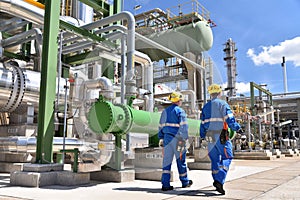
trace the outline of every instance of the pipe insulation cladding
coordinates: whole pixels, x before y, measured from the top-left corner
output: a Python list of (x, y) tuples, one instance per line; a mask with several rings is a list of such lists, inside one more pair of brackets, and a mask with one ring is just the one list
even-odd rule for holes
[[(212, 47), (213, 41), (213, 37), (212, 30), (208, 22), (202, 21), (201, 21), (187, 25), (178, 27), (155, 33), (148, 35), (144, 36), (181, 55), (187, 52), (191, 52), (195, 54), (200, 54), (204, 51), (208, 51)], [(148, 44), (145, 41), (137, 39), (136, 42), (136, 49), (146, 54), (150, 57), (152, 61), (158, 61), (167, 58), (172, 57), (171, 55), (156, 47)]]
[[(22, 63), (15, 60), (7, 62), (4, 63), (0, 63), (0, 112), (15, 112), (19, 111), (23, 112), (25, 108), (29, 105), (35, 106), (34, 107), (37, 112), (38, 107), (40, 88), (40, 80), (41, 76), (40, 72), (33, 71), (25, 69)], [(62, 100), (64, 95), (64, 88), (63, 84), (60, 88), (60, 100)]]

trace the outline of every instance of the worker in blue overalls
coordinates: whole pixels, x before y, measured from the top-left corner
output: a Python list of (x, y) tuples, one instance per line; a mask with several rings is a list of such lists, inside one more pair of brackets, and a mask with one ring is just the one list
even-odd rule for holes
[(173, 190), (173, 186), (170, 185), (171, 166), (175, 154), (179, 177), (183, 188), (190, 187), (193, 183), (191, 179), (190, 181), (187, 174), (186, 155), (186, 142), (188, 138), (188, 127), (186, 114), (184, 110), (180, 107), (182, 103), (183, 97), (181, 93), (177, 92), (173, 92), (169, 95), (169, 99), (173, 104), (169, 106), (161, 113), (160, 122), (158, 135), (159, 139), (159, 146), (163, 146), (163, 164), (161, 181), (162, 183), (162, 190), (164, 191)]
[(213, 84), (208, 87), (208, 91), (212, 99), (204, 105), (202, 110), (201, 117), (200, 134), (201, 140), (205, 139), (208, 143), (208, 154), (210, 158), (211, 162), (211, 166), (213, 181), (214, 179), (213, 185), (219, 193), (224, 195), (225, 193), (223, 186), (225, 182), (226, 176), (233, 158), (233, 152), (231, 140), (229, 138), (228, 127), (233, 131), (240, 131), (241, 129), (240, 125), (236, 121), (230, 108), (227, 102), (218, 98), (221, 96), (222, 91), (221, 86), (216, 84)]

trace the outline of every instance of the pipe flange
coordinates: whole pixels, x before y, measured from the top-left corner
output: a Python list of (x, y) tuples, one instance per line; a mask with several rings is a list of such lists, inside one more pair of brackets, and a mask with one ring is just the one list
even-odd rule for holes
[(114, 104), (114, 105), (123, 109), (125, 116), (123, 127), (119, 127), (122, 131), (122, 133), (126, 134), (131, 128), (133, 122), (132, 117), (133, 119), (132, 114), (129, 110), (127, 105), (121, 104)]
[(16, 110), (16, 108), (18, 108), (22, 101), (25, 91), (25, 76), (22, 70), (18, 67), (11, 63), (7, 63), (5, 64), (6, 66), (4, 67), (9, 67), (11, 71), (12, 75), (11, 90), (10, 95), (5, 106), (0, 110), (3, 112), (12, 112)]
[(91, 107), (88, 113), (88, 115), (87, 117), (89, 126), (95, 133), (102, 134), (109, 132), (113, 123), (114, 115), (114, 114), (112, 111), (112, 106), (113, 106), (110, 102), (102, 101), (96, 101)]

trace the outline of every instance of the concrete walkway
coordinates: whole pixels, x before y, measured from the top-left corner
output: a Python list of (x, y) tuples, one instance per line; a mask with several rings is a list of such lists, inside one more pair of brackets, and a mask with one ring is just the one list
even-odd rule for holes
[(166, 192), (162, 192), (160, 182), (156, 181), (151, 181), (137, 180), (130, 182), (117, 183), (109, 182), (92, 182), (87, 185), (73, 187), (59, 186), (50, 186), (39, 188), (22, 187), (10, 186), (9, 174), (0, 173), (0, 200), (4, 199), (13, 200), (28, 199), (50, 200), (70, 199), (74, 200), (81, 199), (91, 200), (96, 199), (115, 199), (130, 200), (134, 199), (145, 200), (154, 200), (167, 199), (171, 200), (194, 199), (239, 199), (243, 200), (250, 199), (257, 200), (270, 199), (274, 200), (279, 199), (285, 200), (300, 199), (300, 157), (288, 157), (272, 160), (234, 160), (226, 182), (224, 188), (226, 191), (226, 195), (220, 195), (214, 189), (212, 183), (211, 172), (208, 170), (193, 170), (189, 171), (189, 176), (194, 182), (191, 188), (180, 188), (181, 184), (177, 181), (172, 183), (176, 190)]

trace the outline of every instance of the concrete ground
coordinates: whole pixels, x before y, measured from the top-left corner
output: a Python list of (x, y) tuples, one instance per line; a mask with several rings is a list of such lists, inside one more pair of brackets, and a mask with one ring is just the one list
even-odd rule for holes
[(160, 182), (154, 181), (137, 180), (130, 182), (117, 183), (111, 182), (91, 182), (91, 184), (73, 187), (57, 186), (56, 185), (39, 188), (10, 186), (10, 174), (0, 173), (0, 200), (4, 199), (11, 200), (27, 200), (68, 199), (76, 200), (79, 199), (86, 199), (90, 200), (97, 199), (115, 199), (130, 200), (134, 199), (151, 200), (167, 199), (170, 200), (195, 199), (225, 199), (258, 200), (281, 199), (285, 200), (300, 199), (300, 156), (295, 157), (285, 157), (272, 160), (234, 160), (225, 184), (226, 195), (219, 195), (212, 185), (211, 171), (207, 170), (189, 170), (189, 176), (194, 182), (191, 188), (182, 188), (179, 181), (171, 183), (176, 189), (172, 191), (162, 192)]

